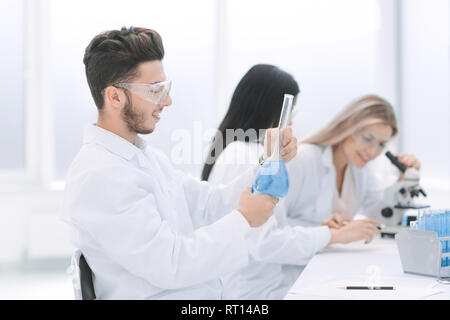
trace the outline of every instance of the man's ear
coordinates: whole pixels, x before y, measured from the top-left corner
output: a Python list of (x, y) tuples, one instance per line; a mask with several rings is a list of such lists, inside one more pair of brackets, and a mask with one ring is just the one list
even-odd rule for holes
[(126, 101), (126, 97), (123, 91), (123, 90), (117, 88), (113, 86), (108, 86), (105, 90), (104, 97), (105, 103), (115, 109), (121, 109), (124, 105)]

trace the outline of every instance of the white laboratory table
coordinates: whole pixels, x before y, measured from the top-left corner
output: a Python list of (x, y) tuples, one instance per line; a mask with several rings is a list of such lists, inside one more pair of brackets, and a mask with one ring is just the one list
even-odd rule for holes
[[(390, 238), (383, 238), (377, 237), (369, 245), (361, 241), (343, 245), (341, 244), (329, 246), (322, 252), (314, 256), (307, 265), (284, 299), (287, 300), (324, 300), (325, 295), (309, 295), (296, 292), (298, 288), (304, 288), (317, 282), (325, 277), (347, 277), (357, 275), (365, 275), (369, 276), (375, 267), (381, 276), (390, 277), (414, 277), (432, 279), (432, 277), (428, 277), (409, 274), (405, 274), (402, 269), (400, 258), (395, 240)], [(450, 285), (441, 284), (437, 284), (437, 287), (445, 292), (434, 295), (424, 298), (427, 299), (450, 300)]]

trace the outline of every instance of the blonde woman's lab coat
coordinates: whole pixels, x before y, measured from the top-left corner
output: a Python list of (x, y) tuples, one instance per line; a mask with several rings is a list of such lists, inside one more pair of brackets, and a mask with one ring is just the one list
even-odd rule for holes
[[(287, 197), (286, 204), (288, 210), (289, 218), (304, 226), (316, 226), (332, 216), (332, 211), (333, 197), (336, 191), (336, 171), (333, 162), (332, 147), (325, 147), (309, 144), (300, 144), (295, 158), (291, 160), (289, 170), (289, 177), (291, 181), (290, 189), (290, 194), (295, 196)], [(375, 173), (372, 167), (368, 165), (359, 169), (350, 165), (346, 168), (352, 172), (355, 193), (354, 198), (355, 207), (353, 212), (339, 212), (351, 216), (362, 215), (368, 217), (373, 216), (376, 208), (382, 203), (384, 190), (380, 179)]]
[[(222, 277), (222, 281), (225, 289), (225, 298), (234, 299), (283, 299), (289, 288), (293, 285), (303, 268), (314, 254), (326, 247), (330, 239), (330, 233), (328, 227), (322, 226), (307, 228), (298, 225), (297, 221), (290, 221), (285, 204), (286, 199), (282, 199), (274, 210), (274, 214), (265, 225), (251, 230), (249, 240), (251, 256), (249, 265), (237, 271)], [(219, 157), (211, 172), (209, 179), (210, 183), (217, 183), (230, 181), (235, 177), (247, 170), (251, 164), (258, 160), (263, 151), (260, 143), (247, 143), (238, 141), (228, 145)], [(286, 198), (301, 196), (301, 194), (292, 194), (291, 189)], [(290, 161), (287, 165), (290, 177)]]
[(242, 190), (251, 184), (256, 167), (250, 169), (227, 186), (213, 187), (208, 183), (197, 180), (174, 169), (167, 158), (160, 152), (145, 145), (144, 141), (138, 137), (135, 145), (108, 131), (91, 124), (86, 129), (82, 148), (71, 165), (67, 179), (63, 215), (63, 219), (73, 227), (72, 244), (82, 251), (94, 274), (94, 287), (98, 299), (222, 299), (223, 289), (219, 277), (248, 265), (249, 248), (246, 240), (250, 227), (245, 219), (235, 208)]

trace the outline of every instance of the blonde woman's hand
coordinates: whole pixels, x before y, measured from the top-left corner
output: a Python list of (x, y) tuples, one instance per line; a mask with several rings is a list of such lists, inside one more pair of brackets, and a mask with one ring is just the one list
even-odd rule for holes
[(397, 155), (397, 157), (402, 164), (409, 168), (414, 168), (418, 170), (420, 170), (421, 166), (421, 164), (419, 160), (413, 155), (404, 153)]
[(380, 222), (370, 219), (365, 219), (363, 220), (355, 220), (349, 223), (345, 226), (339, 229), (330, 229), (331, 237), (329, 244), (338, 243), (344, 243), (344, 244), (360, 240), (364, 240), (366, 244), (370, 243), (375, 235), (380, 233), (377, 226), (381, 224)]
[(350, 222), (354, 220), (350, 217), (349, 216), (338, 213), (334, 213), (332, 217), (329, 219), (323, 221), (322, 224), (323, 225), (327, 226), (330, 228), (334, 229), (338, 229), (344, 226), (345, 222), (349, 223)]

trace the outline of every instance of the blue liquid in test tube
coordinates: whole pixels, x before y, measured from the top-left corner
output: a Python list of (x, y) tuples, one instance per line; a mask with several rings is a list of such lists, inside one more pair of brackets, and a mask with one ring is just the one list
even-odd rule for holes
[(424, 224), (424, 230), (428, 231), (432, 231), (432, 224), (431, 217), (431, 213), (430, 211), (426, 211), (424, 214), (424, 219), (425, 217)]
[[(443, 231), (444, 227), (443, 223), (444, 213), (446, 212), (440, 211), (438, 212), (436, 212), (435, 217), (436, 215), (435, 221), (436, 219), (438, 237), (443, 237), (444, 232)], [(445, 253), (445, 241), (440, 241), (441, 243), (441, 254)], [(443, 256), (441, 259), (441, 267), (445, 267), (446, 265), (446, 260)]]
[[(444, 232), (446, 237), (450, 236), (450, 210), (446, 210), (445, 212), (444, 225)], [(445, 242), (445, 251), (446, 253), (450, 252), (450, 241), (448, 240), (446, 241)], [(448, 266), (450, 266), (450, 258), (448, 257), (446, 257), (446, 261), (445, 265)]]
[(439, 215), (437, 211), (433, 211), (430, 218), (431, 220), (431, 231), (433, 231), (437, 233), (439, 236)]
[[(429, 226), (427, 229), (428, 231), (432, 231), (437, 233), (438, 237), (442, 236), (441, 235), (439, 223), (440, 223), (440, 218), (439, 211), (437, 210), (431, 210), (428, 215), (427, 218), (428, 219), (427, 221)], [(446, 265), (444, 258), (441, 258), (441, 265), (442, 267)]]
[[(444, 233), (446, 237), (450, 236), (450, 210), (446, 210), (445, 214), (444, 223), (445, 228)], [(446, 242), (446, 252), (447, 254), (450, 250), (450, 242), (448, 239)]]

